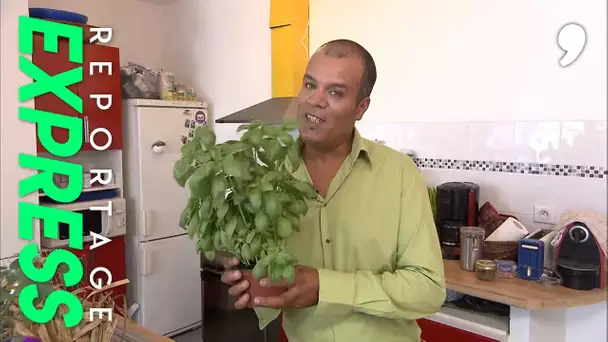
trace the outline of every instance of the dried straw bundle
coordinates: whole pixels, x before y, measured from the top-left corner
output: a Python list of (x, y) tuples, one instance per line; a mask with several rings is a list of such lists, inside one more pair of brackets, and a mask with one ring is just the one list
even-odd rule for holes
[[(88, 286), (81, 286), (71, 292), (81, 299), (83, 306), (83, 319), (79, 325), (69, 329), (65, 327), (62, 317), (67, 311), (67, 306), (61, 305), (58, 309), (54, 319), (44, 325), (32, 322), (23, 315), (16, 296), (10, 301), (5, 303), (8, 307), (2, 318), (7, 322), (0, 333), (0, 340), (9, 337), (36, 337), (43, 342), (66, 342), (70, 341), (81, 342), (108, 342), (112, 341), (118, 320), (114, 319), (117, 313), (123, 316), (126, 311), (126, 304), (123, 299), (122, 305), (118, 306), (112, 297), (110, 289), (130, 283), (127, 279), (105, 286), (98, 290)], [(90, 320), (90, 310), (95, 308), (114, 308), (111, 322), (105, 314), (101, 319), (99, 312), (93, 315), (93, 320)], [(3, 277), (0, 281), (0, 289), (13, 293), (19, 284), (11, 284)], [(51, 283), (55, 289), (67, 289), (55, 278)], [(41, 257), (37, 263), (41, 266), (45, 260)], [(45, 301), (41, 301), (36, 307), (40, 309)]]

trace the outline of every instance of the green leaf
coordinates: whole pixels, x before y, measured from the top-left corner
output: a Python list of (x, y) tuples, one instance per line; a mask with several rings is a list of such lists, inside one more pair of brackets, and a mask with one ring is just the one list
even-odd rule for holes
[(251, 243), (255, 237), (256, 236), (256, 232), (254, 231), (250, 231), (247, 236), (245, 241), (248, 243)]
[(259, 211), (256, 215), (254, 220), (255, 226), (255, 228), (260, 232), (265, 232), (270, 224), (270, 219), (267, 214), (261, 211)]
[(278, 139), (282, 146), (286, 146), (289, 147), (293, 145), (294, 144), (294, 140), (292, 136), (287, 132), (283, 132), (279, 135)]
[(214, 260), (216, 255), (216, 251), (214, 250), (207, 250), (209, 251), (204, 251), (205, 257), (209, 260)]
[(277, 138), (278, 136), (281, 132), (281, 128), (278, 126), (271, 124), (266, 125), (262, 126), (262, 132), (270, 138)]
[(270, 192), (274, 191), (274, 186), (269, 182), (264, 182), (260, 184), (260, 190), (263, 192)]
[(255, 266), (252, 271), (252, 275), (253, 275), (255, 279), (259, 280), (265, 277), (266, 277), (268, 268), (269, 267), (261, 262), (258, 262)]
[(299, 215), (305, 215), (308, 209), (308, 207), (305, 201), (300, 199), (298, 199), (291, 203), (290, 207), (289, 207), (292, 212)]
[(186, 206), (180, 215), (179, 224), (179, 226), (183, 229), (187, 229), (192, 213), (192, 209), (190, 206)]
[(255, 235), (255, 236), (252, 241), (248, 242), (250, 243), (251, 252), (254, 256), (259, 254), (261, 247), (261, 239), (260, 235)]
[(263, 139), (263, 133), (261, 129), (257, 128), (253, 128), (247, 132), (246, 139), (250, 144), (254, 146), (258, 146), (262, 143)]
[(214, 176), (212, 181), (211, 184), (211, 190), (212, 196), (214, 199), (218, 198), (225, 199), (227, 184), (225, 177), (221, 174)]
[(268, 158), (272, 161), (276, 161), (278, 156), (280, 152), (281, 147), (279, 141), (277, 140), (272, 139), (272, 140), (268, 139), (263, 142), (263, 147), (266, 153), (267, 158)]
[(221, 250), (222, 245), (221, 238), (221, 231), (216, 231), (215, 235), (214, 233), (213, 242), (214, 248), (217, 250)]
[(293, 229), (291, 223), (287, 218), (283, 217), (279, 217), (277, 223), (277, 231), (278, 235), (284, 239), (291, 237), (293, 233)]
[(282, 280), (283, 268), (283, 266), (276, 264), (272, 264), (268, 266), (268, 274), (271, 281), (276, 282)]
[(200, 140), (203, 145), (206, 149), (209, 149), (215, 145), (216, 140), (216, 136), (213, 130), (208, 126), (200, 126), (195, 129), (195, 130), (194, 134), (196, 138)]
[(298, 145), (292, 145), (294, 146), (290, 147), (287, 153), (287, 157), (291, 167), (291, 172), (294, 172), (298, 170), (301, 161), (300, 148)]
[(194, 157), (194, 154), (197, 150), (197, 143), (193, 141), (191, 141), (186, 144), (182, 145), (180, 149), (182, 156), (188, 159), (189, 159), (189, 163), (191, 163)]
[(194, 153), (194, 160), (200, 164), (204, 164), (212, 160), (211, 155), (208, 151), (203, 150), (199, 150)]
[(242, 124), (244, 125), (240, 125), (237, 129), (237, 132), (240, 132), (246, 130), (250, 127), (250, 124)]
[(241, 247), (240, 251), (242, 259), (246, 261), (248, 261), (252, 259), (252, 255), (251, 253), (250, 246), (247, 244), (243, 244)]
[(249, 202), (254, 210), (257, 211), (261, 208), (262, 202), (262, 195), (260, 190), (258, 189), (254, 189), (249, 192), (248, 197)]
[(217, 209), (216, 214), (218, 222), (219, 221), (223, 220), (227, 213), (230, 207), (229, 206), (226, 202), (222, 202), (222, 206), (221, 204)]
[(188, 182), (191, 193), (201, 198), (207, 196), (209, 191), (209, 180), (207, 179), (211, 174), (213, 167), (213, 163), (206, 163), (197, 168), (191, 176)]
[(201, 203), (198, 214), (199, 214), (201, 220), (202, 219), (206, 219), (206, 220), (210, 219), (212, 213), (212, 209), (211, 200), (209, 197), (206, 197)]
[(278, 198), (277, 194), (273, 192), (265, 192), (263, 198), (263, 209), (270, 219), (274, 219), (278, 217), (282, 212), (282, 205)]
[(175, 181), (182, 187), (184, 187), (187, 180), (192, 174), (194, 170), (191, 166), (191, 158), (183, 157), (177, 161), (174, 166), (173, 171), (173, 176)]
[(231, 217), (224, 227), (224, 231), (226, 234), (227, 238), (231, 238), (234, 233), (237, 226), (238, 220), (237, 216), (235, 215)]
[(289, 220), (294, 231), (298, 232), (300, 231), (299, 226), (300, 228), (300, 216), (295, 214), (287, 213), (286, 218)]
[(222, 160), (222, 167), (224, 171), (229, 175), (236, 178), (245, 178), (247, 173), (243, 163), (239, 162), (233, 155), (229, 155)]
[(281, 278), (284, 280), (285, 280), (290, 284), (294, 283), (295, 279), (295, 269), (292, 265), (288, 265), (284, 267), (283, 266)]
[(281, 172), (273, 170), (267, 170), (269, 171), (265, 172), (262, 178), (262, 183), (271, 183), (276, 181), (282, 178), (283, 176)]
[(198, 213), (193, 215), (192, 215), (191, 219), (188, 225), (188, 235), (191, 239), (198, 233), (200, 226), (200, 218)]

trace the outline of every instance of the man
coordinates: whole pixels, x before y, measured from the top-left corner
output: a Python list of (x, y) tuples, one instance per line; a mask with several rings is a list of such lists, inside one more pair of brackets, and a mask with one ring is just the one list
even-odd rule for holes
[[(265, 286), (281, 286), (288, 290), (280, 297), (254, 298), (254, 306), (263, 327), (283, 312), (283, 327), (290, 342), (420, 342), (420, 331), (415, 320), (438, 312), (445, 298), (442, 256), (425, 184), (418, 169), (409, 157), (382, 145), (362, 138), (355, 128), (355, 122), (361, 119), (370, 104), (370, 95), (376, 79), (375, 63), (370, 54), (357, 43), (347, 40), (337, 40), (324, 44), (310, 59), (299, 96), (298, 114), (300, 143), (303, 163), (294, 175), (300, 179), (311, 181), (318, 191), (318, 196), (301, 222), (301, 231), (288, 241), (288, 248), (299, 261), (294, 284), (270, 284), (265, 278), (260, 282)], [(230, 294), (239, 298), (234, 306), (239, 309), (245, 308), (250, 297), (246, 292), (249, 285), (239, 271), (228, 269), (221, 279), (230, 286)], [(227, 268), (236, 267), (239, 261), (226, 261)]]

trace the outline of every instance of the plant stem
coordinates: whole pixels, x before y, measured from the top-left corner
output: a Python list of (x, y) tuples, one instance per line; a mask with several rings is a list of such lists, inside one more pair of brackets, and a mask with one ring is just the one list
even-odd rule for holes
[[(237, 208), (242, 218), (244, 223), (248, 226), (249, 226), (249, 223), (247, 221), (240, 205), (235, 205)], [(232, 177), (228, 176), (227, 178), (231, 189), (233, 193), (236, 193), (235, 186), (232, 180)]]

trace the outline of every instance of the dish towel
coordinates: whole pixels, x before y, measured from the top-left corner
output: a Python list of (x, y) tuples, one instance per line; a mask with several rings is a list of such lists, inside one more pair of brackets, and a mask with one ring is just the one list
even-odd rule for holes
[(608, 228), (606, 222), (606, 214), (604, 213), (591, 212), (587, 211), (567, 211), (562, 214), (560, 218), (560, 222), (556, 228), (557, 234), (551, 242), (552, 247), (557, 247), (571, 224), (578, 222), (585, 224), (594, 237), (603, 253), (605, 258), (607, 255), (607, 246)]

